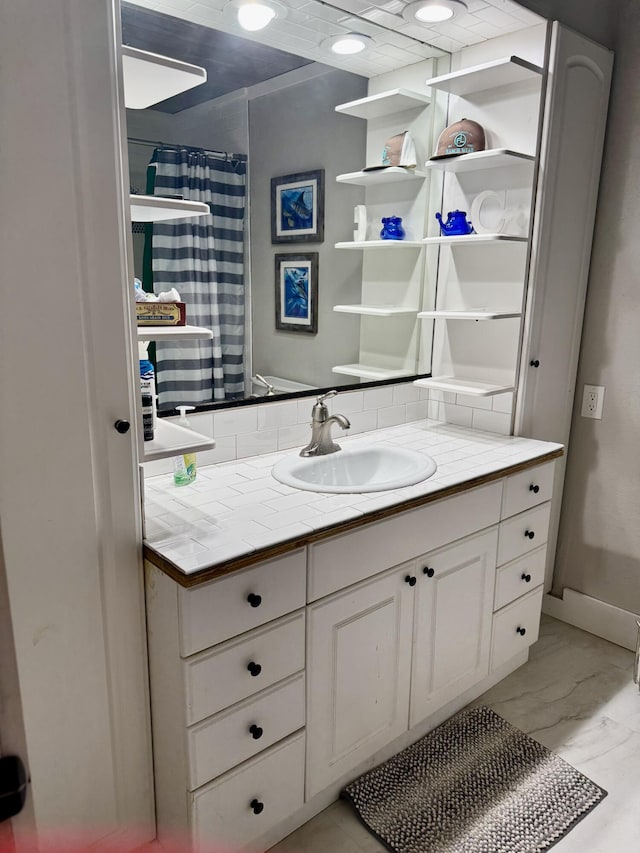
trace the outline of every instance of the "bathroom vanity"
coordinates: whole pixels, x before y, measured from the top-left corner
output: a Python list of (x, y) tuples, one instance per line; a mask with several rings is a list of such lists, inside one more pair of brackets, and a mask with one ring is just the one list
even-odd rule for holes
[[(433, 478), (394, 492), (332, 496), (299, 491), (277, 483), (269, 472), (282, 453), (204, 469), (190, 516), (172, 539), (160, 530), (176, 494), (162, 476), (146, 481), (153, 544), (146, 546), (146, 573), (158, 838), (187, 833), (195, 848), (265, 849), (332, 802), (345, 783), (409, 744), (525, 662), (538, 634), (555, 459), (562, 457), (561, 445), (473, 431), (426, 421), (350, 438), (343, 446), (392, 444), (421, 448), (441, 462)], [(251, 493), (265, 506), (265, 491), (276, 488), (272, 516), (295, 504), (307, 507), (307, 534), (259, 548), (242, 539), (242, 526), (237, 527), (237, 556), (215, 563), (205, 548), (230, 539), (214, 522), (235, 512), (250, 525)], [(322, 522), (337, 505), (341, 503), (344, 521)], [(244, 499), (229, 497), (235, 485)]]

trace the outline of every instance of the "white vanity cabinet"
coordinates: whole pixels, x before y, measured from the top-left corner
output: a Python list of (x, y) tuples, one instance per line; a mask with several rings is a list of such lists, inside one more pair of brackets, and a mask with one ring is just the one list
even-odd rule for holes
[(291, 552), (201, 583), (185, 577), (185, 587), (148, 561), (146, 575), (158, 834), (161, 841), (185, 832), (198, 848), (265, 849), (330, 803), (347, 781), (412, 742), (526, 661), (528, 646), (537, 639), (554, 462), (549, 461), (368, 523), (364, 520), (339, 535), (316, 535)]

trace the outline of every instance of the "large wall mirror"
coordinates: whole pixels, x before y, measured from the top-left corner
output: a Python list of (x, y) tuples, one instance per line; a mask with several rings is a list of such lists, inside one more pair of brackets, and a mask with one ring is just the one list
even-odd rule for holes
[[(378, 5), (342, 0), (342, 8), (317, 0), (273, 4), (280, 14), (264, 31), (249, 33), (239, 28), (236, 1), (193, 4), (170, 0), (122, 4), (123, 44), (206, 67), (208, 82), (146, 109), (126, 110), (131, 192), (189, 196), (189, 188), (211, 189), (216, 233), (189, 235), (176, 225), (133, 225), (135, 272), (148, 290), (187, 289), (187, 304), (197, 305), (196, 323), (216, 327), (214, 342), (152, 343), (161, 411), (171, 412), (177, 405), (222, 406), (273, 399), (274, 395), (405, 379), (430, 373), (432, 324), (419, 322), (418, 312), (434, 307), (438, 255), (418, 242), (438, 229), (425, 215), (437, 208), (442, 190), (437, 174), (425, 179), (419, 174), (447, 120), (445, 93), (434, 95), (432, 103), (404, 100), (390, 112), (373, 104), (357, 109), (336, 111), (336, 106), (399, 88), (426, 94), (425, 79), (449, 71), (449, 52), (463, 48), (461, 19), (455, 40), (446, 25), (410, 23), (397, 2)], [(375, 180), (380, 171), (362, 173), (363, 167), (381, 166), (386, 141), (408, 130), (415, 146), (413, 179), (391, 184)], [(358, 248), (358, 241), (379, 239), (383, 217), (401, 217), (406, 236), (394, 251)], [(332, 53), (330, 40), (349, 31), (364, 35), (368, 48), (358, 55)], [(467, 15), (467, 45), (483, 40), (498, 28)], [(509, 0), (487, 0), (478, 7), (507, 16), (521, 8)], [(365, 206), (365, 224), (356, 222), (358, 207)]]

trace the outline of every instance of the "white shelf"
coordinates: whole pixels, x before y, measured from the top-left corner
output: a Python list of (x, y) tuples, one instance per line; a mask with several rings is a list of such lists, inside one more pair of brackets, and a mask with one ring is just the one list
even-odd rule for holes
[(442, 236), (425, 238), (421, 241), (423, 245), (448, 244), (452, 246), (461, 245), (467, 245), (504, 242), (519, 243), (528, 243), (528, 238), (519, 236), (499, 234), (470, 234), (472, 235), (449, 236)]
[(202, 202), (166, 198), (159, 196), (132, 194), (130, 198), (131, 218), (132, 222), (154, 222), (198, 216), (209, 215), (211, 210), (208, 205)]
[(420, 387), (443, 391), (463, 394), (468, 396), (485, 397), (510, 392), (514, 390), (514, 386), (510, 385), (502, 386), (470, 380), (458, 379), (451, 376), (443, 376), (416, 380), (412, 383)]
[(122, 46), (122, 54), (124, 85), (125, 107), (133, 109), (144, 109), (206, 82), (208, 74), (204, 68), (154, 53), (127, 46)]
[(215, 448), (215, 441), (198, 433), (162, 418), (156, 418), (155, 427), (155, 436), (153, 440), (144, 442), (143, 452), (145, 461), (151, 461)]
[(141, 325), (137, 326), (137, 340), (192, 340), (209, 339), (213, 338), (213, 331), (207, 328), (190, 325), (178, 326), (162, 326)]
[(414, 375), (415, 371), (407, 370), (389, 369), (360, 364), (335, 365), (331, 371), (337, 374), (357, 377), (370, 380), (381, 380), (399, 378)]
[(457, 173), (461, 173), (506, 167), (516, 167), (525, 168), (532, 173), (535, 160), (534, 156), (505, 149), (490, 149), (484, 151), (447, 157), (437, 160), (428, 160), (425, 164), (425, 168)]
[(408, 307), (398, 306), (383, 306), (357, 304), (345, 305), (334, 305), (333, 312), (386, 317), (401, 315), (417, 315), (417, 309)]
[(417, 314), (418, 318), (423, 319), (467, 320), (481, 321), (517, 318), (521, 317), (521, 312), (506, 311), (485, 309), (479, 309), (477, 310), (442, 310), (424, 311)]
[(381, 240), (353, 241), (349, 241), (339, 242), (335, 244), (335, 249), (355, 249), (359, 250), (366, 249), (374, 249), (392, 251), (406, 249), (421, 249), (423, 245), (423, 241), (396, 240)]
[(362, 171), (350, 173), (346, 173), (336, 176), (336, 182), (362, 186), (368, 186), (416, 180), (422, 180), (426, 177), (426, 173), (418, 171), (414, 168), (410, 168), (397, 166), (391, 166), (370, 171)]
[(455, 72), (429, 79), (425, 82), (428, 87), (455, 95), (462, 96), (518, 82), (542, 75), (544, 69), (516, 56), (512, 56), (475, 66)]
[(373, 119), (392, 115), (410, 109), (423, 108), (429, 104), (431, 100), (428, 95), (401, 88), (398, 88), (335, 106), (335, 112), (365, 119)]

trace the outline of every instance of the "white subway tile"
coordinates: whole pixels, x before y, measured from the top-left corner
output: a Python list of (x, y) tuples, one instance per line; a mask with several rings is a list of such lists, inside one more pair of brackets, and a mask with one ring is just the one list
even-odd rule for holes
[(213, 450), (202, 451), (197, 454), (197, 462), (199, 466), (204, 466), (211, 465), (236, 459), (236, 435), (230, 435), (228, 436), (219, 436), (215, 438), (216, 446)]
[(406, 423), (406, 406), (402, 405), (392, 406), (378, 409), (378, 428), (384, 428)]
[(376, 409), (393, 405), (393, 395), (392, 388), (388, 386), (383, 387), (367, 389), (363, 390), (363, 404), (365, 410)]
[(461, 394), (456, 394), (456, 405), (466, 406), (473, 408), (491, 410), (492, 406), (492, 402), (491, 397), (480, 397)]
[(449, 423), (470, 427), (472, 423), (473, 410), (470, 408), (458, 406), (454, 404), (444, 402), (439, 404), (439, 419)]
[(404, 384), (393, 386), (392, 391), (392, 399), (394, 405), (403, 404), (418, 401), (420, 398), (420, 388), (409, 383), (408, 384)]
[(473, 410), (473, 417), (472, 426), (477, 429), (489, 431), (507, 435), (510, 433), (511, 425), (511, 418), (510, 414), (491, 411)]
[(274, 452), (278, 449), (278, 431), (275, 429), (271, 429), (238, 435), (236, 440), (237, 444), (237, 458), (259, 455), (267, 453)]
[(349, 431), (349, 435), (353, 435), (377, 429), (377, 410), (373, 410), (350, 413), (349, 418), (351, 424), (351, 428)]
[(493, 411), (511, 414), (513, 406), (514, 398), (513, 392), (495, 395), (492, 398), (492, 407)]
[(428, 401), (428, 418), (435, 420), (440, 420), (440, 402), (434, 401)]
[(257, 418), (257, 426), (258, 430), (276, 429), (278, 427), (291, 426), (298, 423), (298, 405), (297, 401), (289, 401), (279, 403), (263, 404), (258, 407)]
[(248, 433), (252, 433), (257, 431), (257, 406), (250, 406), (248, 407), (241, 407), (220, 411), (214, 412), (214, 437), (223, 436), (236, 435)]
[(427, 400), (422, 399), (415, 402), (410, 402), (406, 404), (406, 413), (407, 421), (413, 421), (423, 419), (428, 417), (429, 403)]
[(283, 450), (300, 446), (307, 444), (311, 437), (311, 429), (309, 424), (305, 423), (301, 423), (294, 426), (286, 427), (281, 427), (278, 431), (278, 450)]
[(364, 391), (354, 391), (352, 392), (339, 393), (338, 396), (331, 400), (333, 413), (337, 412), (346, 415), (362, 411), (364, 407)]

